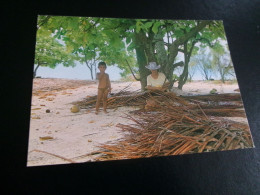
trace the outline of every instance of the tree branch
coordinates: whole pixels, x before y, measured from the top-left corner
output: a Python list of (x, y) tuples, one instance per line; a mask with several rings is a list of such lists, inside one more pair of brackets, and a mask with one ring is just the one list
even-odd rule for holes
[(181, 45), (192, 37), (198, 32), (202, 30), (205, 26), (211, 23), (211, 21), (203, 21), (200, 23), (190, 31), (184, 36), (180, 38), (175, 40), (173, 45)]
[(192, 45), (188, 53), (187, 57), (188, 59), (187, 60), (189, 61), (194, 47), (195, 45), (198, 41), (199, 40), (194, 40), (192, 43)]
[(179, 62), (174, 64), (173, 65), (174, 69), (179, 66), (184, 66), (184, 62), (182, 61)]
[(206, 41), (209, 46), (209, 47), (213, 47), (215, 45), (211, 44), (211, 42), (206, 38), (200, 38), (195, 40), (198, 41), (196, 42), (204, 40), (205, 41)]
[(128, 66), (134, 78), (138, 81), (140, 81), (140, 77), (139, 79), (137, 78), (136, 77), (132, 69), (127, 60), (126, 61)]

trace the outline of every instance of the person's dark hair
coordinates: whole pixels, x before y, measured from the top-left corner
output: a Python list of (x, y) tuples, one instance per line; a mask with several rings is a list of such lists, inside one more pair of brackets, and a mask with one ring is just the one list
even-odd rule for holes
[(98, 68), (101, 66), (105, 66), (106, 68), (106, 63), (102, 61), (103, 62), (99, 62), (98, 64)]

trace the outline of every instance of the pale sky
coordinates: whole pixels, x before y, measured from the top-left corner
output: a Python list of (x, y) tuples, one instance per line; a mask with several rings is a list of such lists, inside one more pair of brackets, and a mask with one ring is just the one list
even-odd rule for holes
[[(59, 78), (76, 79), (87, 80), (91, 80), (91, 76), (90, 71), (87, 67), (86, 65), (78, 63), (77, 62), (75, 67), (64, 67), (60, 64), (54, 69), (52, 69), (48, 67), (39, 67), (37, 71), (37, 75), (35, 76), (40, 76), (43, 78)], [(118, 80), (121, 78), (120, 73), (123, 71), (121, 70), (115, 66), (108, 66), (106, 70), (106, 73), (108, 73), (110, 77), (110, 80)]]

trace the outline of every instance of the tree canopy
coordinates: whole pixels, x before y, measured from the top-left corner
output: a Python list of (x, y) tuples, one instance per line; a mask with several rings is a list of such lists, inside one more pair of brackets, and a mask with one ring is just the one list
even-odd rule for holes
[(36, 72), (39, 66), (47, 66), (51, 68), (55, 68), (58, 64), (62, 64), (64, 66), (75, 66), (74, 60), (76, 59), (74, 55), (70, 52), (66, 50), (66, 47), (57, 40), (54, 35), (49, 29), (44, 27), (44, 23), (48, 22), (48, 17), (42, 17), (44, 18), (39, 17), (37, 31), (36, 42), (35, 55), (34, 62), (36, 66), (34, 70), (34, 77), (36, 76)]
[[(72, 64), (69, 58), (80, 62), (87, 65), (93, 77), (96, 68), (95, 65), (97, 61), (104, 61), (109, 65), (115, 65), (123, 70), (122, 77), (130, 73), (140, 75), (135, 79), (140, 80), (143, 90), (146, 85), (146, 77), (151, 73), (144, 67), (150, 62), (154, 61), (161, 65), (161, 70), (166, 76), (171, 83), (171, 87), (174, 83), (173, 75), (176, 67), (183, 66), (183, 72), (179, 78), (182, 85), (187, 81), (189, 71), (188, 68), (191, 57), (197, 54), (199, 48), (211, 47), (212, 48), (222, 48), (220, 40), (225, 38), (222, 21), (173, 20), (145, 19), (109, 18), (79, 17), (55, 16), (39, 16), (38, 25), (40, 29), (46, 29), (37, 35), (38, 52), (41, 42), (44, 42), (46, 51), (57, 54), (56, 58), (60, 59), (59, 55), (62, 55), (64, 67)], [(177, 62), (176, 57), (180, 52), (184, 54), (184, 58), (182, 62)], [(65, 52), (62, 47), (66, 45), (66, 50), (68, 58), (64, 58)], [(48, 48), (48, 42), (52, 42), (54, 47)], [(53, 67), (55, 63), (48, 63), (48, 66)], [(63, 41), (64, 45), (60, 44), (57, 40)], [(46, 38), (50, 40), (41, 41)], [(45, 35), (46, 31), (50, 34)]]

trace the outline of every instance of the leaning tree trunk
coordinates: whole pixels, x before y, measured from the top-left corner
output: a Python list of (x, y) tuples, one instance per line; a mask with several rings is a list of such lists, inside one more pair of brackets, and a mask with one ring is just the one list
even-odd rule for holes
[(176, 67), (173, 63), (178, 53), (178, 47), (186, 42), (192, 37), (194, 36), (200, 31), (207, 25), (211, 23), (211, 21), (203, 21), (190, 31), (183, 36), (175, 40), (173, 43), (169, 44), (169, 64), (168, 62), (166, 69), (165, 67), (166, 73), (166, 77), (170, 79), (170, 87), (172, 87), (174, 82), (173, 82), (172, 78), (173, 72)]
[[(186, 47), (188, 47), (187, 43), (189, 42), (185, 42), (184, 45), (184, 67), (183, 72), (180, 76), (178, 86), (179, 89), (182, 89), (183, 85), (186, 83), (188, 76), (188, 66), (190, 57), (188, 53), (188, 48)], [(192, 51), (192, 48), (191, 49)], [(191, 55), (191, 52), (190, 53)]]
[[(178, 85), (179, 90), (180, 88), (181, 90), (183, 86), (186, 82), (188, 78), (189, 74), (189, 65), (188, 67), (192, 53), (193, 50), (195, 45), (199, 40), (200, 39), (196, 39), (192, 41), (191, 46), (189, 51), (188, 48), (188, 44), (189, 40), (185, 41), (183, 45), (184, 45), (184, 59), (185, 63), (184, 67), (183, 72), (180, 77)], [(196, 35), (197, 34), (193, 35), (196, 36)]]
[(96, 62), (94, 66), (95, 74), (96, 76), (97, 72)]
[(181, 75), (179, 80), (178, 87), (180, 89), (182, 89), (183, 85), (186, 83), (188, 76), (188, 64), (189, 63), (185, 62), (183, 73)]
[(92, 65), (90, 70), (91, 74), (91, 79), (94, 80), (93, 72), (93, 68)]
[(217, 63), (218, 68), (222, 83), (225, 83), (225, 71), (223, 66), (222, 68), (219, 60), (220, 59), (216, 59), (218, 60)]
[(85, 61), (85, 62), (87, 66), (90, 71), (92, 81), (94, 79), (93, 72), (93, 65), (92, 64), (88, 62), (88, 60)]
[(88, 69), (90, 69), (91, 77), (92, 80), (94, 80), (93, 71), (93, 67), (92, 66)]
[(40, 65), (39, 62), (34, 70), (33, 74), (33, 78), (37, 77), (36, 76), (37, 71)]
[(184, 67), (183, 72), (180, 76), (178, 84), (178, 88), (181, 89), (182, 89), (183, 85), (186, 83), (188, 76), (188, 69), (189, 59), (187, 51), (187, 42), (185, 42), (184, 47)]
[(92, 81), (93, 80), (94, 80), (93, 70), (94, 72), (93, 68), (95, 67), (95, 58), (93, 62), (91, 61), (93, 60), (88, 60), (87, 58), (87, 54), (85, 51), (84, 56), (86, 65), (90, 71)]

